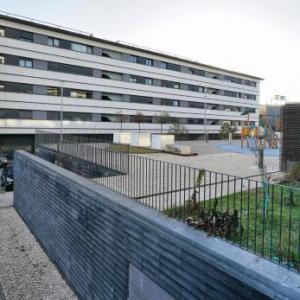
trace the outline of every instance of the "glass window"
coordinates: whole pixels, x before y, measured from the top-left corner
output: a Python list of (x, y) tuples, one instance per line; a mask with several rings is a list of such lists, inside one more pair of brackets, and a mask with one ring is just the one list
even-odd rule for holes
[(178, 89), (179, 89), (179, 84), (178, 83), (174, 83), (173, 88)]
[(153, 60), (148, 58), (146, 58), (145, 63), (147, 66), (152, 66), (153, 64)]
[(129, 57), (129, 62), (136, 63), (137, 63), (137, 59), (138, 60), (137, 56), (131, 55)]
[(194, 74), (195, 73), (193, 68), (188, 68), (187, 73), (192, 74)]
[(59, 47), (60, 43), (60, 40), (56, 38), (50, 38), (49, 36), (48, 41), (48, 45), (50, 46)]
[(58, 96), (59, 96), (60, 92), (59, 93), (59, 88), (57, 87), (47, 87), (47, 95)]
[(32, 119), (32, 111), (30, 110), (20, 110), (19, 113), (19, 118), (22, 119)]
[(160, 65), (161, 68), (167, 69), (167, 63), (165, 62), (161, 62)]
[(87, 96), (88, 96), (86, 91), (84, 91), (72, 90), (70, 94), (71, 97), (80, 98), (87, 98)]
[(150, 78), (145, 78), (145, 84), (148, 85), (153, 85), (153, 80)]
[(47, 111), (47, 120), (59, 120), (60, 118), (60, 112), (56, 111)]
[(0, 64), (5, 64), (5, 57), (4, 56), (0, 56)]
[(88, 53), (91, 54), (92, 52), (92, 47), (87, 45), (76, 43), (71, 43), (71, 49), (78, 52)]
[(173, 102), (173, 106), (179, 106), (179, 101), (175, 100)]
[(5, 83), (4, 82), (0, 82), (0, 91), (3, 91), (5, 88)]
[(19, 111), (17, 110), (9, 109), (5, 109), (3, 110), (4, 112), (4, 118), (11, 119), (18, 119), (19, 117)]
[(20, 60), (19, 58), (19, 66), (28, 68), (32, 68), (33, 67), (33, 63), (31, 59), (25, 59), (21, 58)]
[(136, 83), (137, 81), (137, 77), (132, 75), (130, 75), (129, 80), (131, 83)]
[(33, 42), (33, 33), (25, 31), (20, 31), (20, 33), (19, 40), (29, 42)]
[(1, 28), (0, 29), (0, 36), (4, 37), (5, 35), (5, 29)]

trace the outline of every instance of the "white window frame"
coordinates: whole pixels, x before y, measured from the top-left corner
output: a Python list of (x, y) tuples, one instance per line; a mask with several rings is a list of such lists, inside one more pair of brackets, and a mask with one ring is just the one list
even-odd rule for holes
[(31, 59), (27, 59), (21, 58), (19, 60), (19, 66), (22, 67), (29, 68), (33, 68), (33, 61)]
[(145, 84), (148, 85), (153, 85), (153, 79), (151, 78), (145, 78)]
[(149, 66), (153, 66), (153, 60), (149, 58), (146, 58), (145, 63), (145, 65)]

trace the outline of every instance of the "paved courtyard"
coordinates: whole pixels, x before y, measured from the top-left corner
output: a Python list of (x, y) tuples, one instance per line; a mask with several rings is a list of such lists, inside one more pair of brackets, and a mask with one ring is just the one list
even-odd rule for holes
[[(192, 151), (197, 153), (197, 156), (191, 156), (187, 157), (169, 154), (161, 153), (147, 154), (146, 156), (156, 159), (180, 164), (191, 167), (199, 168), (203, 168), (207, 170), (213, 171), (235, 176), (245, 177), (258, 175), (259, 171), (256, 162), (255, 156), (253, 153), (245, 154), (230, 152), (225, 151), (221, 146), (229, 143), (226, 141), (214, 140), (207, 143), (204, 141), (185, 141), (177, 142), (175, 143), (186, 145), (191, 145)], [(268, 172), (275, 172), (279, 170), (279, 156), (266, 156), (265, 161)], [(240, 140), (234, 140), (233, 144), (240, 146)]]

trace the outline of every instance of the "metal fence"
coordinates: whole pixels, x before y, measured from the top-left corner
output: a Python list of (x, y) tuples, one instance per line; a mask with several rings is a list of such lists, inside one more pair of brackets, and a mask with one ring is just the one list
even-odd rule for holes
[(61, 136), (54, 132), (37, 131), (35, 138), (35, 153), (39, 156), (47, 160), (55, 163), (61, 166), (85, 177), (92, 178), (101, 178), (124, 174), (128, 172), (129, 156), (129, 145), (124, 145), (116, 144), (109, 140), (103, 140), (102, 137), (79, 136), (67, 135)]
[(81, 140), (69, 137), (62, 140), (52, 137), (41, 147), (47, 147), (51, 150), (55, 149), (60, 155), (69, 156), (118, 172), (104, 176), (100, 173), (95, 173), (92, 167), (87, 169), (84, 163), (76, 165), (83, 170), (76, 172), (100, 184), (138, 201), (157, 210), (170, 217), (186, 222), (188, 226), (207, 231), (209, 234), (223, 238), (259, 255), (300, 272), (300, 189), (290, 185), (263, 184), (259, 181), (181, 165), (157, 160), (150, 158), (145, 155), (135, 155), (125, 151), (119, 151), (121, 147), (111, 144)]

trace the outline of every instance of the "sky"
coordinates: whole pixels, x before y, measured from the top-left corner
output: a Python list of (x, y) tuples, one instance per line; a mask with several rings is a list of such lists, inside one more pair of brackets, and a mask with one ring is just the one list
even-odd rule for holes
[(0, 10), (85, 31), (91, 33), (95, 36), (115, 41), (122, 41), (190, 58), (203, 63), (241, 72), (264, 78), (261, 84), (261, 103), (270, 103), (272, 97), (276, 94), (285, 95), (289, 101), (300, 101), (300, 0), (146, 0), (31, 0), (0, 0)]

